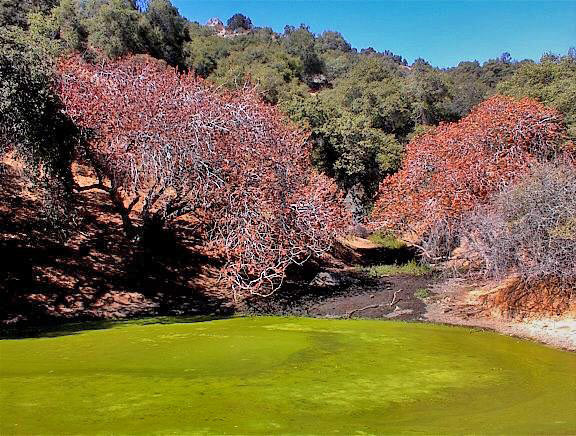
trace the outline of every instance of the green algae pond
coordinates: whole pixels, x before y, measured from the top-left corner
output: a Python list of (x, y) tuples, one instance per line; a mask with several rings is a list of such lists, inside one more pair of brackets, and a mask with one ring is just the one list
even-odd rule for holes
[(67, 332), (42, 337), (0, 340), (0, 434), (324, 434), (576, 434), (576, 354), (488, 332), (439, 325), (382, 321), (255, 317), (189, 323), (175, 322), (167, 324), (114, 323), (104, 329)]

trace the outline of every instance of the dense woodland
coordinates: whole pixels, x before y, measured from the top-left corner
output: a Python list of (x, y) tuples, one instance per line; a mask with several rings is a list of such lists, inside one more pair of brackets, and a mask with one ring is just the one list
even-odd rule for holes
[[(563, 54), (544, 54), (540, 60), (514, 60), (508, 52), (483, 63), (468, 59), (451, 68), (435, 68), (422, 58), (410, 64), (401, 55), (369, 48), (354, 49), (337, 30), (313, 34), (306, 25), (286, 26), (282, 35), (251, 22), (250, 18), (237, 13), (224, 24), (213, 19), (207, 26), (183, 18), (169, 0), (130, 1), (126, 0), (0, 0), (0, 152), (25, 163), (25, 172), (36, 194), (43, 199), (47, 225), (64, 240), (74, 233), (74, 193), (94, 189), (107, 193), (121, 219), (127, 237), (140, 242), (150, 230), (173, 225), (184, 218), (193, 222), (206, 252), (222, 259), (227, 283), (235, 295), (268, 295), (280, 287), (288, 268), (328, 251), (335, 236), (346, 234), (356, 222), (375, 230), (392, 231), (420, 249), (424, 260), (449, 259), (451, 251), (464, 241), (474, 249), (472, 262), (486, 275), (503, 276), (515, 270), (530, 280), (552, 280), (572, 289), (576, 274), (576, 171), (574, 166), (576, 127), (576, 50)], [(73, 176), (73, 162), (89, 165), (99, 181), (93, 186), (80, 186)]]

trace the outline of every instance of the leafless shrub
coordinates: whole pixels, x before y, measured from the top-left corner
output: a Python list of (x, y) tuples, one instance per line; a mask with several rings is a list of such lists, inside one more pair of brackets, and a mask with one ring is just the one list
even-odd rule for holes
[(484, 272), (489, 276), (500, 277), (513, 270), (526, 279), (531, 280), (551, 278), (572, 283), (576, 278), (576, 167), (572, 164), (557, 164), (547, 163), (536, 168), (526, 178), (502, 192), (488, 205), (475, 210), (463, 223), (462, 235), (466, 237), (473, 251), (483, 259)]
[(441, 219), (435, 223), (425, 235), (423, 235), (422, 242), (420, 247), (423, 257), (431, 261), (440, 260), (449, 258), (453, 250), (459, 245), (460, 237), (459, 229), (460, 230), (458, 221), (451, 219)]

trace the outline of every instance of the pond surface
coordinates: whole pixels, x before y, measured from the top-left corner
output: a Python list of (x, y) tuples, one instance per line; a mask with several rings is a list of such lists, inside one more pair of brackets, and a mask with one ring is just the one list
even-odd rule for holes
[(297, 434), (433, 433), (576, 434), (576, 355), (532, 343), (487, 332), (438, 325), (358, 320), (271, 318), (239, 318), (206, 322), (145, 325), (130, 323), (63, 336), (0, 341), (0, 434), (205, 434), (290, 433)]

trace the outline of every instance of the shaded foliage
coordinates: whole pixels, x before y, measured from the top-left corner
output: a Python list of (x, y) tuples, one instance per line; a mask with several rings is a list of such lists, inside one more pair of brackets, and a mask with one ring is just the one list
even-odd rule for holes
[(252, 23), (250, 19), (244, 15), (239, 13), (237, 13), (228, 19), (227, 23), (227, 27), (232, 31), (236, 31), (241, 29), (244, 30), (249, 30), (253, 28)]
[(184, 55), (183, 57), (184, 43), (188, 40), (187, 21), (179, 13), (169, 0), (150, 0), (146, 9), (144, 16), (150, 29), (146, 29), (145, 36), (149, 48), (148, 52), (155, 57), (166, 61), (170, 64), (184, 66)]
[(0, 27), (16, 26), (26, 28), (28, 24), (28, 14), (36, 12), (42, 13), (46, 13), (58, 3), (58, 0), (0, 0)]
[(11, 32), (1, 29), (0, 37), (0, 154), (12, 153), (12, 156), (23, 161), (31, 182), (36, 186), (38, 193), (42, 194), (45, 201), (45, 210), (47, 217), (55, 219), (64, 218), (66, 214), (65, 207), (67, 197), (71, 190), (72, 184), (70, 165), (73, 155), (73, 144), (76, 131), (73, 124), (62, 112), (62, 106), (59, 98), (52, 90), (53, 81), (51, 65), (44, 62), (41, 51), (33, 50), (17, 29)]
[(394, 136), (369, 126), (367, 120), (361, 117), (356, 117), (342, 110), (328, 100), (315, 98), (285, 106), (284, 110), (288, 112), (293, 120), (298, 122), (311, 133), (310, 139), (314, 142), (312, 157), (314, 166), (330, 176), (352, 196), (350, 200), (355, 204), (354, 209), (358, 217), (363, 216), (377, 190), (378, 184), (385, 176), (394, 172), (399, 166), (403, 148), (396, 140)]
[(86, 15), (85, 24), (88, 34), (87, 43), (91, 46), (97, 48), (110, 58), (114, 58), (133, 53), (145, 53), (146, 49), (142, 28), (141, 15), (128, 0), (109, 0), (105, 2), (95, 0), (82, 6)]

